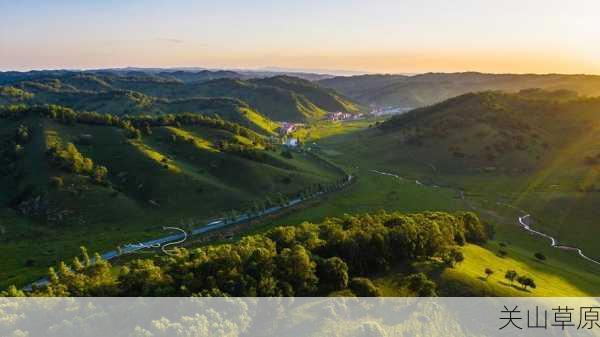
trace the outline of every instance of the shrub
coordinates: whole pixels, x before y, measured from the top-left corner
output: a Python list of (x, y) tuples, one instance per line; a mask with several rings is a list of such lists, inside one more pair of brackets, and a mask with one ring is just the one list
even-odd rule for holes
[(546, 259), (545, 255), (539, 252), (536, 252), (534, 255), (534, 257), (540, 261), (542, 261), (546, 260)]
[(356, 296), (363, 297), (380, 297), (381, 293), (379, 289), (375, 286), (369, 278), (361, 277), (356, 277), (351, 280), (349, 287)]
[(103, 166), (99, 165), (94, 168), (94, 169), (92, 177), (95, 183), (101, 184), (105, 184), (106, 182), (106, 178), (108, 173), (108, 169)]
[(413, 274), (408, 277), (406, 281), (407, 281), (408, 289), (414, 292), (418, 296), (423, 297), (427, 297), (436, 296), (436, 284), (431, 280), (423, 273), (416, 273), (418, 274)]
[(58, 189), (63, 187), (64, 186), (64, 182), (62, 178), (62, 177), (55, 176), (50, 178), (50, 185), (54, 188)]
[(13, 152), (14, 158), (21, 158), (24, 154), (24, 148), (22, 145), (18, 144), (15, 144)]

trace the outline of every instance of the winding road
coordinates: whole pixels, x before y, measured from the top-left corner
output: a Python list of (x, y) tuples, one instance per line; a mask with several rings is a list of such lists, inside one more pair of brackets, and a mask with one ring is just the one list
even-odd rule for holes
[[(284, 205), (273, 206), (255, 214), (245, 213), (230, 221), (221, 218), (213, 220), (201, 227), (192, 229), (189, 236), (193, 236), (203, 234), (230, 226), (234, 225), (275, 213), (281, 210), (295, 206), (303, 202), (317, 198), (327, 193), (321, 191), (305, 198), (294, 198)], [(164, 227), (164, 229), (179, 230), (182, 233), (174, 234), (151, 240), (123, 246), (120, 251), (116, 250), (112, 250), (99, 255), (105, 260), (110, 260), (122, 255), (129, 254), (148, 248), (161, 248), (162, 252), (168, 253), (163, 249), (167, 246), (183, 243), (188, 238), (188, 233), (176, 227)], [(30, 292), (34, 287), (42, 287), (49, 284), (49, 279), (46, 277), (27, 285), (23, 289)], [(353, 182), (354, 178), (352, 175), (347, 175), (346, 180), (337, 190), (344, 188)]]

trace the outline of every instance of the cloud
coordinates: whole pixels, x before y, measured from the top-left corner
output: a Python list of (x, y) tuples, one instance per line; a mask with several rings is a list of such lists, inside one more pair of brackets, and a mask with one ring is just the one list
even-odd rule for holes
[(179, 39), (171, 38), (162, 37), (159, 37), (155, 38), (155, 40), (163, 42), (173, 43), (180, 44), (178, 43), (183, 43), (184, 41)]

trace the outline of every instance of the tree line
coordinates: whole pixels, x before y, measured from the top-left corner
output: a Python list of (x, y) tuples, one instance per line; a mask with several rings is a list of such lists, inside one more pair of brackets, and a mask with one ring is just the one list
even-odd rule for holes
[(122, 128), (128, 131), (129, 138), (140, 138), (142, 134), (141, 128), (164, 126), (171, 126), (180, 127), (184, 125), (196, 125), (225, 130), (237, 135), (250, 139), (253, 143), (264, 146), (266, 142), (263, 136), (252, 130), (236, 123), (224, 120), (217, 116), (213, 117), (194, 113), (170, 114), (155, 116), (142, 115), (132, 116), (124, 116), (120, 117), (115, 115), (92, 112), (78, 112), (70, 108), (58, 105), (34, 105), (30, 106), (23, 104), (15, 104), (6, 106), (0, 106), (0, 118), (15, 120), (20, 120), (27, 116), (38, 116), (55, 120), (63, 124), (73, 124), (78, 123), (92, 125), (114, 126)]
[[(24, 293), (13, 287), (4, 292), (5, 296), (29, 295), (30, 296), (307, 296), (322, 295), (341, 290), (348, 290), (359, 296), (375, 296), (380, 294), (368, 277), (402, 265), (410, 266), (416, 260), (464, 258), (456, 253), (457, 247), (467, 242), (482, 243), (488, 238), (483, 224), (475, 214), (469, 212), (452, 214), (440, 212), (431, 212), (416, 214), (387, 213), (382, 211), (376, 214), (348, 215), (338, 218), (330, 218), (318, 224), (306, 222), (296, 227), (288, 226), (277, 227), (265, 233), (245, 237), (236, 243), (213, 245), (189, 250), (181, 248), (176, 254), (153, 259), (138, 259), (125, 263), (117, 276), (111, 272), (111, 264), (97, 255), (91, 259), (86, 250), (68, 266), (63, 261), (57, 269), (50, 268), (49, 286)], [(417, 295), (430, 296), (435, 294), (435, 283), (422, 274), (411, 274), (406, 279), (408, 288)]]

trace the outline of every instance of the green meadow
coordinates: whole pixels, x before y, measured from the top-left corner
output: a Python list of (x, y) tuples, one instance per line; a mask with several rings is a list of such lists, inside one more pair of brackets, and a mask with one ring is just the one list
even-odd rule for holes
[[(323, 131), (312, 130), (312, 134), (321, 135), (332, 129), (337, 129), (334, 136), (314, 139), (320, 154), (343, 166), (357, 177), (356, 182), (344, 190), (333, 194), (311, 205), (256, 226), (253, 231), (259, 231), (279, 225), (293, 225), (308, 221), (318, 222), (327, 217), (384, 210), (396, 210), (409, 213), (435, 210), (446, 211), (472, 210), (478, 213), (483, 220), (494, 225), (495, 237), (484, 246), (468, 245), (462, 249), (466, 260), (453, 268), (440, 268), (433, 265), (419, 266), (441, 285), (440, 293), (450, 295), (511, 296), (597, 296), (600, 292), (600, 267), (582, 259), (574, 253), (551, 248), (549, 240), (527, 234), (517, 223), (517, 216), (522, 215), (518, 207), (510, 204), (517, 191), (522, 190), (531, 177), (519, 179), (509, 176), (500, 177), (484, 173), (470, 176), (444, 175), (437, 172), (423, 159), (419, 160), (407, 149), (398, 149), (397, 142), (385, 143), (377, 136), (377, 130), (369, 130), (368, 126), (360, 129), (351, 124), (344, 131), (343, 124), (325, 126)], [(387, 296), (401, 296), (404, 290), (397, 285), (404, 272), (391, 272), (373, 280)], [(531, 276), (537, 283), (537, 289), (522, 290), (517, 284), (512, 285), (503, 277), (507, 270), (514, 270), (521, 275)], [(575, 241), (592, 252), (593, 236), (580, 235), (581, 241)], [(373, 173), (372, 170), (397, 173), (401, 178)], [(538, 261), (533, 255), (538, 252), (546, 257), (546, 261)], [(483, 271), (488, 267), (495, 272), (487, 279)], [(588, 208), (583, 219), (592, 219), (593, 215)], [(526, 201), (535, 198), (543, 193), (539, 192), (522, 200)], [(551, 221), (552, 214), (539, 221)]]

